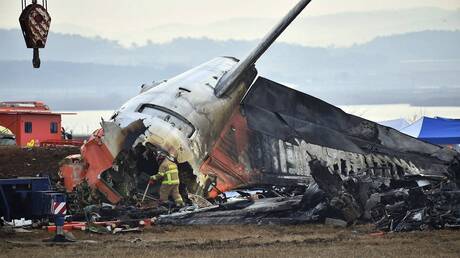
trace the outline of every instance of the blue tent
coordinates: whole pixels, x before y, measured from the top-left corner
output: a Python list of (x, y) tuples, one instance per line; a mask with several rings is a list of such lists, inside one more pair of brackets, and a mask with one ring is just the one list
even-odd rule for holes
[(378, 123), (385, 126), (390, 127), (392, 128), (400, 131), (402, 129), (410, 125), (406, 120), (401, 118), (401, 119), (388, 120), (379, 122)]
[(420, 139), (424, 141), (436, 144), (460, 144), (460, 119), (451, 119), (435, 117), (436, 118), (423, 117), (418, 120), (412, 124), (402, 129), (401, 132)]

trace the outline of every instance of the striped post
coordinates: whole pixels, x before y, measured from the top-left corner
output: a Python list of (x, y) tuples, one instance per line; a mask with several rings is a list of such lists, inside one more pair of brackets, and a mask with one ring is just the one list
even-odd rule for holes
[(71, 242), (70, 240), (66, 239), (63, 228), (65, 220), (65, 216), (67, 212), (66, 199), (66, 198), (65, 194), (57, 194), (52, 196), (51, 201), (51, 213), (54, 217), (54, 219), (56, 227), (56, 232), (55, 236), (52, 241), (55, 242)]

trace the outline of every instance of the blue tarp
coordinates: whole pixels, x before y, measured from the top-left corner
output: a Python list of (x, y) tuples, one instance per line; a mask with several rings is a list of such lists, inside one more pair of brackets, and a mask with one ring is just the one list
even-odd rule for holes
[(455, 119), (441, 118), (437, 117), (435, 118), (423, 117), (418, 120), (412, 124), (402, 129), (401, 132), (417, 138), (424, 141), (436, 144), (460, 144), (460, 119)]

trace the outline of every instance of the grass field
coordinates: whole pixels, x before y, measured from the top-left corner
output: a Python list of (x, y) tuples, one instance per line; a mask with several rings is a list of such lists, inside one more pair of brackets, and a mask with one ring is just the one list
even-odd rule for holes
[[(134, 233), (122, 235), (97, 235), (81, 232), (73, 232), (80, 243), (61, 245), (49, 245), (43, 244), (39, 241), (51, 235), (40, 230), (29, 233), (17, 233), (13, 235), (2, 234), (0, 247), (1, 251), (0, 257), (460, 257), (460, 231), (447, 230), (403, 233), (391, 233), (380, 236), (373, 236), (369, 234), (373, 232), (371, 226), (357, 226), (344, 229), (321, 225), (281, 226), (195, 226), (173, 227), (155, 227), (147, 230), (142, 233)], [(83, 240), (93, 240), (93, 243), (84, 243)]]

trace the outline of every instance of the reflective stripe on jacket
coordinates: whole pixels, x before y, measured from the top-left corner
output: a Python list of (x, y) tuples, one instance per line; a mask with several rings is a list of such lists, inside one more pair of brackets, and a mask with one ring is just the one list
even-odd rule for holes
[(152, 179), (157, 180), (161, 177), (162, 178), (162, 182), (160, 183), (167, 185), (177, 185), (180, 183), (179, 178), (177, 165), (175, 163), (165, 160), (163, 163), (167, 162), (167, 164), (163, 164), (160, 166), (160, 170), (158, 174), (154, 176), (152, 176)]

